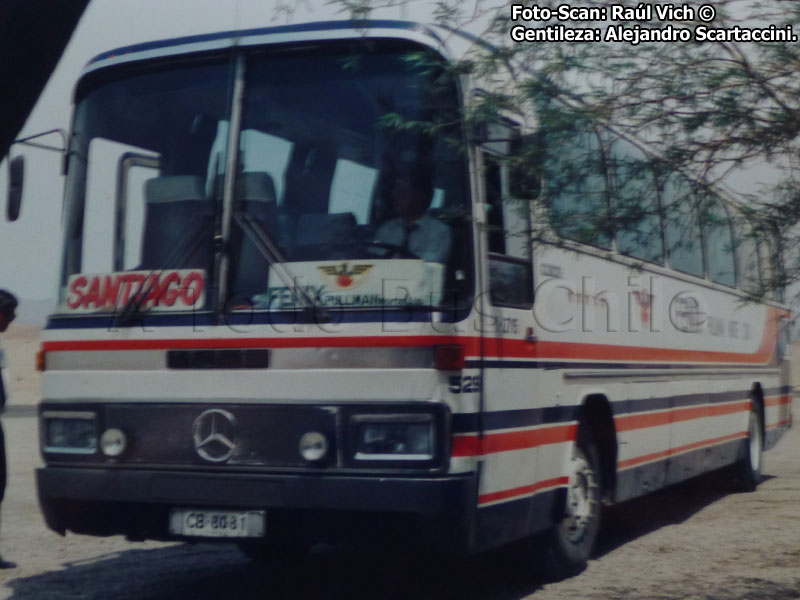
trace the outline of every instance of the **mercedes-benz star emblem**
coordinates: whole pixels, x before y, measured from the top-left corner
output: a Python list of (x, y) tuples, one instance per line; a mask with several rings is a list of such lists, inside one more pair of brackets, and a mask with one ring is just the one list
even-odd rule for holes
[(234, 416), (229, 412), (219, 409), (213, 409), (203, 412), (193, 423), (193, 438), (195, 449), (200, 457), (210, 462), (219, 463), (227, 461), (233, 453), (236, 447), (236, 421)]

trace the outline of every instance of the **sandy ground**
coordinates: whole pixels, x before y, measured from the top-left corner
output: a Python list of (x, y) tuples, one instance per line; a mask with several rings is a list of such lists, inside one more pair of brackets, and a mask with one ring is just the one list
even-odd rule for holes
[(0, 335), (0, 347), (4, 348), (9, 377), (9, 380), (4, 383), (8, 386), (11, 398), (8, 404), (28, 406), (34, 406), (39, 402), (40, 388), (40, 379), (36, 367), (36, 354), (40, 346), (39, 336), (40, 328), (36, 326), (13, 323), (6, 332)]
[(591, 598), (632, 598), (732, 600), (739, 599), (800, 598), (800, 432), (795, 428), (767, 455), (764, 481), (754, 494), (731, 494), (723, 477), (714, 474), (610, 509), (596, 555), (583, 574), (559, 583), (546, 583), (531, 576), (523, 557), (507, 551), (461, 561), (420, 561), (410, 556), (367, 556), (342, 552), (320, 554), (301, 562), (253, 566), (232, 547), (204, 544), (129, 543), (119, 537), (102, 539), (71, 535), (63, 538), (45, 528), (36, 503), (33, 470), (40, 462), (34, 409), (39, 393), (39, 379), (33, 368), (38, 343), (35, 328), (15, 326), (3, 338), (11, 369), (12, 406), (4, 417), (10, 464), (10, 482), (2, 513), (0, 548), (6, 557), (19, 563), (18, 569), (0, 572), (0, 599), (189, 599), (338, 598), (361, 599), (398, 598), (521, 599), (557, 600)]

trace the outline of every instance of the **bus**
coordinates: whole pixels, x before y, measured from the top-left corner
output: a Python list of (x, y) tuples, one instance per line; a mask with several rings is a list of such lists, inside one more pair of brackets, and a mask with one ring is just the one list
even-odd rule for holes
[[(756, 488), (763, 455), (791, 425), (786, 324), (790, 314), (778, 291), (752, 301), (753, 290), (780, 269), (776, 242), (747, 232), (730, 202), (714, 198), (698, 213), (698, 188), (684, 175), (633, 168), (642, 153), (634, 143), (587, 125), (565, 134), (545, 131), (541, 115), (511, 109), (479, 128), (464, 119), (466, 109), (514, 79), (512, 70), (483, 77), (442, 67), (486, 48), (458, 31), (404, 21), (319, 22), (226, 32), (140, 44), (103, 53), (88, 64), (78, 83), (65, 163), (64, 236), (57, 308), (46, 323), (39, 358), (43, 376), (39, 416), (43, 467), (37, 470), (38, 499), (52, 531), (156, 540), (236, 542), (249, 556), (270, 556), (325, 543), (402, 544), (457, 553), (482, 551), (521, 541), (558, 577), (579, 572), (591, 555), (603, 507), (723, 467), (743, 489)], [(533, 143), (540, 151), (538, 176), (532, 177), (508, 157)], [(612, 203), (641, 213), (635, 220), (603, 217)], [(599, 169), (577, 168), (588, 157)], [(533, 197), (547, 197), (543, 215)]]

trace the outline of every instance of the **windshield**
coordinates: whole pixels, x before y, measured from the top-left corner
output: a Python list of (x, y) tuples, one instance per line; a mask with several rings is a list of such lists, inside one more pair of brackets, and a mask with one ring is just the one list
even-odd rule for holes
[[(70, 313), (115, 312), (138, 296), (147, 311), (213, 309), (221, 289), (226, 291), (223, 309), (288, 310), (311, 302), (329, 307), (444, 306), (467, 303), (472, 284), (465, 149), (458, 124), (458, 95), (455, 83), (417, 49), (386, 42), (365, 52), (343, 44), (265, 51), (254, 49), (240, 64), (244, 78), (240, 125), (231, 157), (231, 123), (237, 121), (232, 103), (236, 68), (232, 59), (183, 61), (165, 66), (103, 71), (80, 86), (70, 149), (66, 204), (66, 235), (60, 311)], [(236, 165), (232, 201), (224, 197), (229, 166)]]
[(63, 312), (117, 311), (138, 294), (150, 296), (145, 306), (162, 310), (182, 310), (205, 307), (213, 296), (207, 292), (215, 272), (213, 238), (219, 227), (221, 197), (209, 177), (211, 159), (225, 161), (225, 132), (229, 121), (232, 69), (228, 59), (137, 71), (125, 70), (112, 76), (92, 79), (78, 90), (78, 101), (71, 140), (66, 198), (66, 237), (60, 305)]
[[(455, 84), (423, 56), (412, 55), (407, 48), (365, 53), (342, 47), (321, 52), (256, 53), (248, 60), (241, 134), (239, 140), (241, 179), (237, 191), (236, 218), (232, 239), (232, 289), (234, 304), (246, 307), (279, 309), (292, 307), (297, 301), (289, 287), (300, 284), (314, 301), (324, 306), (359, 307), (402, 305), (438, 306), (465, 287), (469, 261), (463, 143), (458, 125), (458, 98)], [(275, 243), (276, 260), (287, 265), (283, 277), (258, 239), (264, 233)]]

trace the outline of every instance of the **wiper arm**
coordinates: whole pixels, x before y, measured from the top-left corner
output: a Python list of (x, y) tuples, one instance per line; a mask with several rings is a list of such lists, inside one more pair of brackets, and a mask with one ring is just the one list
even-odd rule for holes
[(284, 284), (300, 302), (305, 313), (316, 322), (330, 322), (329, 312), (317, 303), (311, 295), (301, 286), (296, 284), (296, 278), (286, 264), (286, 259), (256, 218), (237, 210), (234, 214), (235, 220), (253, 242), (258, 250), (269, 263), (271, 267), (275, 267), (275, 272)]
[[(144, 305), (157, 284), (158, 280), (153, 274), (171, 265), (180, 264), (187, 260), (197, 249), (203, 241), (203, 227), (196, 228), (189, 226), (185, 231), (184, 235), (178, 238), (171, 247), (169, 252), (163, 262), (165, 267), (152, 269), (146, 277), (140, 289), (128, 299), (120, 311), (117, 320), (118, 325), (127, 326), (142, 314)], [(193, 216), (189, 224), (196, 220), (198, 216)], [(207, 215), (200, 219), (209, 219)]]

